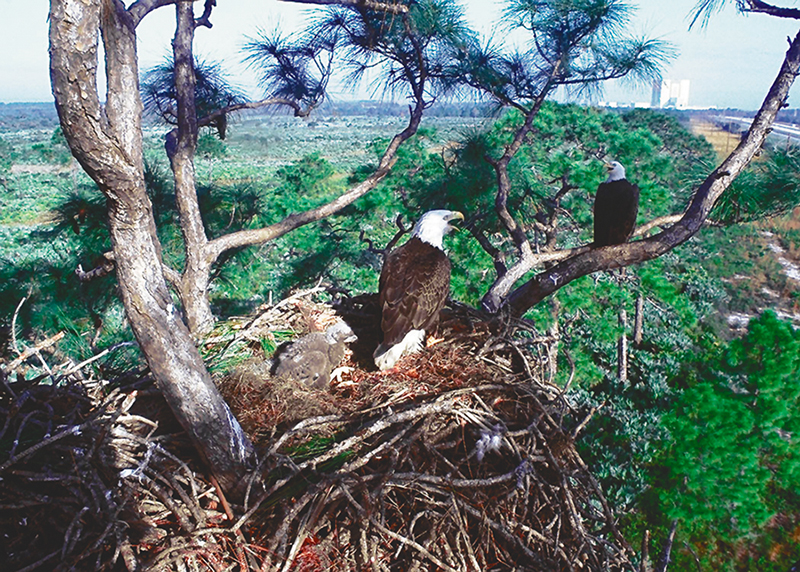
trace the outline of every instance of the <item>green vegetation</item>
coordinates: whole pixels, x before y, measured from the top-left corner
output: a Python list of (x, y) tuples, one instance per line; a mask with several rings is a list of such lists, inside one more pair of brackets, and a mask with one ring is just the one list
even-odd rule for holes
[[(747, 570), (786, 570), (800, 555), (800, 550), (792, 539), (793, 530), (769, 525), (772, 520), (796, 521), (800, 505), (800, 450), (798, 446), (800, 391), (797, 381), (800, 371), (800, 333), (769, 311), (751, 321), (746, 336), (695, 358), (683, 381), (688, 385), (662, 419), (671, 437), (659, 454), (654, 486), (665, 514), (684, 523), (684, 534), (702, 556), (705, 566), (716, 568), (723, 566), (733, 548), (748, 547)], [(777, 543), (773, 559), (752, 556), (771, 543)]]
[[(691, 569), (698, 560), (706, 570), (784, 570), (800, 556), (793, 541), (800, 529), (800, 458), (797, 453), (800, 358), (800, 334), (767, 311), (739, 339), (724, 320), (729, 311), (754, 314), (777, 301), (763, 291), (778, 292), (784, 310), (798, 311), (797, 286), (787, 280), (760, 231), (775, 232), (790, 257), (800, 252), (800, 223), (788, 211), (797, 201), (798, 151), (791, 149), (766, 153), (717, 216), (726, 223), (743, 221), (736, 204), (779, 218), (708, 229), (672, 253), (625, 272), (588, 276), (562, 288), (555, 297), (531, 310), (528, 317), (541, 333), (559, 327), (557, 384), (571, 383), (569, 419), (577, 425), (593, 407), (601, 407), (584, 429), (578, 446), (621, 517), (625, 535), (633, 541), (651, 529), (654, 549), (662, 545), (673, 518), (679, 522), (675, 551), (677, 569)], [(469, 229), (447, 239), (454, 267), (453, 299), (476, 306), (494, 277), (492, 259), (475, 238), (477, 233), (496, 241), (500, 227), (494, 209), (494, 173), (484, 158), (498, 155), (522, 117), (515, 111), (496, 119), (433, 118), (400, 152), (393, 172), (373, 191), (336, 215), (263, 246), (233, 252), (218, 264), (210, 297), (218, 317), (249, 313), (259, 304), (320, 280), (353, 294), (376, 291), (380, 251), (397, 232), (396, 217), (408, 226), (422, 210), (438, 207), (461, 209), (469, 217)], [(10, 327), (16, 311), (16, 338), (23, 345), (63, 330), (68, 334), (58, 351), (79, 361), (130, 337), (116, 293), (114, 275), (80, 283), (74, 269), (93, 269), (110, 248), (102, 197), (82, 173), (63, 168), (65, 148), (57, 130), (8, 133), (0, 140), (0, 321), (5, 355), (12, 355)], [(599, 156), (619, 159), (643, 191), (639, 222), (678, 211), (714, 161), (712, 147), (683, 128), (676, 119), (644, 110), (616, 113), (574, 105), (545, 104), (535, 122), (535, 132), (508, 166), (512, 177), (511, 210), (559, 217), (558, 246), (566, 248), (590, 242), (592, 193), (604, 176)], [(208, 132), (199, 139), (197, 168), (201, 209), (209, 236), (267, 225), (289, 214), (324, 203), (371, 171), (389, 135), (405, 118), (317, 117), (305, 120), (281, 116), (252, 115), (231, 124), (225, 144)], [(147, 143), (147, 181), (166, 261), (179, 267), (183, 254), (161, 129), (152, 128)], [(643, 342), (629, 349), (626, 382), (616, 372), (619, 337), (630, 330), (638, 297), (643, 298)], [(138, 354), (128, 347), (95, 364), (111, 376), (137, 366)], [(628, 327), (619, 324), (620, 310), (627, 311)], [(227, 363), (227, 356), (206, 356), (210, 361)], [(566, 188), (557, 206), (551, 197)]]

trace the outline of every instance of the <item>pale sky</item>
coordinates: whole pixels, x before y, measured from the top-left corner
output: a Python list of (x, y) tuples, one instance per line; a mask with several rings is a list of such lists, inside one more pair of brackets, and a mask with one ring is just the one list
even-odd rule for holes
[[(676, 80), (688, 79), (691, 83), (689, 101), (690, 106), (712, 106), (756, 109), (763, 99), (780, 66), (787, 47), (787, 36), (794, 36), (800, 28), (800, 23), (759, 15), (741, 16), (733, 10), (734, 1), (721, 13), (714, 16), (706, 29), (697, 27), (688, 32), (688, 15), (697, 0), (642, 0), (631, 4), (639, 7), (631, 26), (634, 34), (656, 37), (672, 42), (680, 54), (665, 71), (664, 77)], [(51, 101), (47, 55), (47, 0), (0, 0), (0, 102)], [(290, 30), (301, 25), (309, 12), (317, 9), (278, 0), (220, 0), (212, 15), (213, 29), (200, 28), (197, 33), (196, 52), (208, 59), (238, 62), (241, 58), (239, 49), (247, 36), (254, 36), (259, 28), (270, 30), (278, 26)], [(174, 8), (164, 7), (148, 15), (138, 28), (140, 68), (144, 69), (162, 61), (168, 51), (174, 25)], [(495, 29), (502, 2), (495, 0), (462, 0), (472, 25), (483, 33), (503, 38), (506, 34)], [(612, 85), (606, 89), (605, 99), (621, 102), (649, 101), (649, 92), (644, 89), (635, 94)], [(252, 95), (257, 96), (254, 77), (244, 66), (238, 64), (232, 67), (231, 81), (253, 91)], [(794, 87), (790, 101), (791, 107), (800, 106), (800, 88)], [(340, 99), (353, 98), (348, 92), (334, 94)], [(781, 5), (796, 6), (800, 1), (784, 0)]]

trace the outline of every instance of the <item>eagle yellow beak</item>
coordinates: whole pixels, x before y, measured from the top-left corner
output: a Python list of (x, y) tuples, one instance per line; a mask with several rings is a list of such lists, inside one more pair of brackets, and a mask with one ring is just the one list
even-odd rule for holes
[(613, 169), (613, 165), (609, 162), (605, 161), (604, 164), (605, 168), (610, 171), (611, 170)]
[(452, 225), (452, 222), (457, 220), (462, 222), (465, 218), (464, 215), (458, 211), (452, 211), (450, 216), (448, 220), (448, 225), (449, 229), (453, 229), (459, 232), (460, 228)]

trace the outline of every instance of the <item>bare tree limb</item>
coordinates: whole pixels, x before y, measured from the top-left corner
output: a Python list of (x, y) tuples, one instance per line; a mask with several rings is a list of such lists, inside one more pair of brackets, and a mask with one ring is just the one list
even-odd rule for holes
[(487, 236), (485, 236), (481, 230), (475, 228), (471, 225), (467, 225), (468, 230), (487, 254), (492, 258), (496, 273), (498, 277), (503, 277), (508, 270), (506, 264), (506, 257), (504, 252), (492, 244)]
[(522, 225), (518, 223), (508, 209), (508, 200), (511, 189), (511, 181), (508, 169), (509, 163), (519, 150), (528, 136), (533, 130), (533, 123), (541, 107), (552, 88), (554, 80), (560, 68), (556, 63), (550, 72), (550, 76), (529, 107), (522, 110), (526, 120), (516, 132), (512, 141), (506, 148), (502, 156), (497, 160), (487, 157), (488, 161), (495, 170), (497, 181), (497, 191), (495, 201), (495, 208), (502, 223), (514, 241), (520, 258), (503, 274), (501, 274), (482, 299), (482, 306), (490, 312), (496, 312), (507, 294), (516, 282), (535, 266), (534, 250)]
[[(188, 331), (174, 305), (166, 284), (151, 203), (147, 195), (144, 178), (141, 123), (142, 105), (138, 90), (138, 67), (135, 30), (131, 26), (130, 15), (119, 12), (122, 1), (110, 2), (98, 0), (52, 0), (50, 4), (50, 76), (59, 119), (73, 155), (107, 198), (109, 232), (116, 257), (116, 267), (121, 295), (130, 325), (162, 393), (173, 412), (226, 491), (236, 493), (255, 457), (255, 451), (214, 384)], [(98, 38), (103, 40), (107, 84), (105, 105), (101, 104), (97, 86)], [(146, 7), (155, 7), (157, 3), (148, 2)]]
[(195, 21), (195, 27), (199, 27), (203, 26), (208, 28), (212, 28), (213, 26), (210, 21), (210, 16), (213, 9), (216, 5), (216, 0), (205, 0), (204, 10), (202, 16)]
[(769, 4), (760, 0), (745, 0), (747, 6), (743, 8), (743, 12), (762, 13), (776, 17), (794, 19), (800, 19), (800, 9), (792, 8), (780, 7)]
[(234, 112), (246, 109), (255, 109), (271, 105), (281, 105), (293, 108), (295, 117), (306, 117), (318, 106), (321, 101), (307, 107), (300, 106), (296, 100), (277, 97), (256, 101), (252, 101), (234, 104), (217, 110), (204, 117), (198, 119), (198, 126), (207, 126), (212, 124), (221, 116)]
[(681, 220), (684, 214), (676, 214), (674, 215), (668, 215), (656, 218), (636, 228), (632, 236), (632, 238), (643, 236), (655, 227), (663, 227), (675, 224)]
[(175, 4), (178, 0), (137, 0), (127, 10), (133, 20), (134, 27), (138, 25), (144, 17), (155, 9), (169, 5)]
[(94, 268), (88, 271), (84, 271), (81, 265), (76, 268), (75, 273), (79, 281), (83, 283), (89, 282), (107, 275), (114, 271), (115, 266), (114, 262), (115, 258), (113, 251), (103, 253), (102, 257), (103, 261)]
[(243, 230), (219, 237), (209, 242), (205, 251), (207, 263), (211, 264), (224, 252), (231, 249), (263, 243), (280, 237), (300, 227), (327, 217), (335, 213), (364, 195), (371, 190), (388, 175), (397, 159), (397, 151), (402, 144), (417, 132), (426, 104), (420, 98), (411, 112), (408, 125), (392, 139), (383, 155), (375, 172), (343, 194), (323, 205), (300, 213), (294, 213), (279, 222), (264, 228)]
[(41, 350), (49, 348), (53, 346), (65, 336), (65, 332), (61, 331), (55, 335), (44, 340), (31, 347), (27, 348), (16, 358), (9, 364), (8, 369), (13, 371), (15, 369), (31, 356), (38, 354)]

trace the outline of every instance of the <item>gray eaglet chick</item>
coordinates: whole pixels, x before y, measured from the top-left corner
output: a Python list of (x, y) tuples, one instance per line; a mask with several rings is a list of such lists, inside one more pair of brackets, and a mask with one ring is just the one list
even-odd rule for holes
[(298, 382), (310, 388), (323, 388), (330, 382), (332, 373), (344, 357), (345, 353), (345, 344), (352, 342), (357, 339), (350, 327), (345, 322), (338, 322), (323, 332), (317, 332), (306, 335), (279, 349), (275, 356), (275, 374), (278, 378)]

